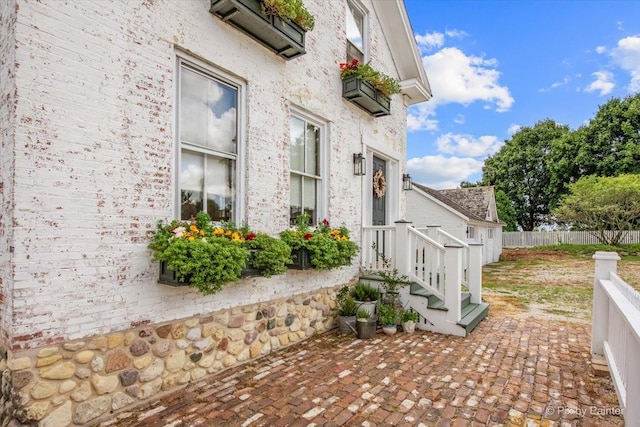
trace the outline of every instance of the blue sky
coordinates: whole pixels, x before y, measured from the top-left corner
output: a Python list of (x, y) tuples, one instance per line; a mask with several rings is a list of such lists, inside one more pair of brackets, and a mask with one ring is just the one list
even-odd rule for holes
[(484, 159), (495, 152), (522, 126), (533, 126), (536, 122), (549, 118), (575, 129), (593, 117), (600, 106), (613, 97), (621, 97), (640, 92), (640, 0), (614, 1), (541, 1), (404, 0), (434, 95), (431, 101), (409, 108), (407, 166), (414, 181), (439, 189), (457, 187), (462, 180), (478, 181)]

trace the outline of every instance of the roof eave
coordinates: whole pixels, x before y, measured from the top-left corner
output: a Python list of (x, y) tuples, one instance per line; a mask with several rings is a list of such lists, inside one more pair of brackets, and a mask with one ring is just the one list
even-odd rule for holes
[(373, 5), (379, 18), (387, 42), (391, 51), (401, 84), (402, 93), (406, 96), (409, 105), (427, 101), (432, 97), (431, 89), (416, 42), (414, 34), (404, 5), (403, 0), (386, 0), (384, 1), (374, 1)]

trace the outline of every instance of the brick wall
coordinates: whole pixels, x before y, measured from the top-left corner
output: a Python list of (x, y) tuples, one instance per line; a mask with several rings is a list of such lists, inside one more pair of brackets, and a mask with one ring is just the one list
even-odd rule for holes
[(11, 278), (11, 255), (9, 249), (12, 244), (12, 200), (14, 153), (16, 88), (15, 87), (15, 40), (16, 8), (12, 1), (2, 1), (0, 5), (0, 345), (5, 345), (8, 340), (8, 335), (10, 330), (12, 297), (10, 290)]
[[(2, 32), (15, 28), (17, 104), (15, 130), (15, 168), (10, 163), (13, 139), (3, 139), (2, 174), (3, 226), (0, 237), (16, 246), (12, 259), (13, 279), (8, 286), (6, 273), (2, 273), (3, 286), (12, 292), (11, 346), (14, 351), (171, 320), (346, 283), (357, 274), (357, 268), (344, 268), (333, 273), (292, 272), (277, 278), (245, 281), (209, 298), (190, 290), (166, 288), (157, 284), (157, 267), (145, 245), (157, 221), (172, 217), (175, 152), (174, 129), (175, 51), (183, 51), (247, 82), (245, 134), (245, 220), (252, 228), (275, 234), (288, 226), (289, 182), (288, 166), (289, 111), (292, 104), (327, 120), (329, 124), (329, 219), (335, 224), (345, 223), (357, 238), (362, 219), (360, 178), (352, 175), (351, 153), (363, 151), (361, 143), (384, 147), (388, 155), (404, 161), (406, 109), (400, 96), (393, 97), (392, 116), (374, 119), (341, 97), (338, 63), (344, 61), (344, 3), (306, 1), (316, 20), (316, 28), (307, 35), (307, 55), (286, 62), (208, 12), (209, 1), (61, 2), (45, 0), (41, 2), (19, 2), (17, 14), (3, 1)], [(374, 67), (395, 75), (391, 55), (373, 16), (370, 55)], [(6, 205), (13, 202), (14, 236), (7, 235)], [(15, 178), (13, 201), (5, 179), (13, 174)], [(3, 137), (9, 109), (1, 106)], [(2, 252), (0, 260), (6, 267), (8, 256)], [(17, 25), (4, 28), (17, 17)]]

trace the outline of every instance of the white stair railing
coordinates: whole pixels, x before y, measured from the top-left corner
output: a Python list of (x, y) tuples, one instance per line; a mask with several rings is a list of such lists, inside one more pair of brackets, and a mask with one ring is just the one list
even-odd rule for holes
[[(411, 226), (411, 222), (400, 220), (392, 226), (375, 226), (363, 227), (361, 254), (361, 266), (364, 272), (370, 272), (397, 269), (398, 274), (407, 276), (409, 280), (418, 284), (442, 300), (447, 308), (447, 321), (455, 323), (461, 320), (461, 286), (466, 269), (468, 278), (470, 291), (473, 287), (478, 299), (481, 298), (481, 246), (475, 249), (470, 245), (459, 241), (447, 234), (439, 235), (450, 240), (445, 246), (430, 236)], [(388, 261), (385, 266), (384, 259)], [(471, 285), (477, 281), (477, 285)]]
[(482, 302), (482, 253), (483, 245), (476, 243), (467, 243), (445, 231), (439, 226), (428, 226), (430, 227), (418, 228), (416, 229), (432, 238), (442, 246), (462, 246), (462, 284), (467, 287), (471, 295), (471, 303), (478, 304)]

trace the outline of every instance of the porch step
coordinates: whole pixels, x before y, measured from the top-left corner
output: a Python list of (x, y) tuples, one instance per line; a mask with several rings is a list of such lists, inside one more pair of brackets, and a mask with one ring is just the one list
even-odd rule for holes
[(466, 330), (467, 334), (471, 332), (488, 314), (489, 305), (486, 303), (482, 303), (478, 304), (470, 303), (462, 311), (462, 315), (461, 320), (457, 324), (462, 327)]
[[(444, 301), (421, 286), (416, 283), (412, 283), (410, 287), (410, 294), (413, 295), (424, 297), (428, 299), (428, 308), (436, 310), (448, 311), (447, 307), (445, 307)], [(470, 304), (470, 292), (462, 292), (461, 299), (461, 309), (463, 312), (463, 317), (465, 308)]]

